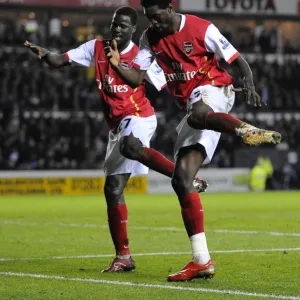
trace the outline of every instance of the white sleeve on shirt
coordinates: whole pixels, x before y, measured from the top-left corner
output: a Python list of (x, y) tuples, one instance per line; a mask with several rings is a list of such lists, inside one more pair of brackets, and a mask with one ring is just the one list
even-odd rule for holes
[(210, 24), (207, 29), (204, 42), (205, 44), (206, 49), (210, 52), (215, 53), (221, 57), (228, 63), (230, 63), (236, 58), (240, 55), (239, 53), (228, 41), (220, 32), (215, 25), (211, 24)]
[(136, 57), (134, 62), (139, 66), (141, 70), (149, 70), (153, 61), (154, 61), (155, 57), (153, 51), (152, 52), (147, 36), (145, 31), (140, 38), (139, 51), (137, 57)]
[(155, 88), (159, 91), (161, 91), (167, 84), (166, 79), (164, 75), (164, 73), (160, 66), (158, 64), (156, 60), (154, 60), (151, 65), (149, 69), (146, 73), (145, 79), (150, 83), (155, 86)]
[(90, 67), (94, 66), (94, 56), (96, 39), (87, 42), (78, 47), (79, 48), (73, 49), (68, 51), (67, 54), (69, 58), (69, 63), (74, 64), (82, 66)]

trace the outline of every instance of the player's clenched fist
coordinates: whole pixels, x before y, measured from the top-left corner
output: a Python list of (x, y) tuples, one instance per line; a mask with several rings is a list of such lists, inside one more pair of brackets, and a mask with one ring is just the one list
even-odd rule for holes
[(49, 53), (50, 53), (49, 50), (46, 49), (36, 45), (30, 42), (26, 41), (25, 41), (24, 45), (27, 47), (35, 54), (40, 58), (42, 58), (43, 57)]
[(105, 49), (106, 56), (109, 60), (112, 66), (117, 68), (120, 62), (120, 55), (117, 47), (117, 43), (114, 39), (112, 42), (112, 46), (111, 47), (108, 41), (107, 43), (104, 49)]

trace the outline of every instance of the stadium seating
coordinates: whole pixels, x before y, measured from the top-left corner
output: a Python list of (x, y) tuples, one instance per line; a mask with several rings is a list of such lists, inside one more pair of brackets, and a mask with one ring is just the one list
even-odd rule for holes
[[(0, 50), (0, 62), (2, 67), (0, 71), (0, 137), (1, 141), (0, 156), (0, 169), (74, 169), (101, 168), (104, 160), (107, 140), (107, 128), (101, 110), (97, 88), (95, 83), (93, 70), (76, 67), (53, 70), (35, 57), (19, 44), (24, 40), (31, 37), (21, 30), (16, 36), (12, 31), (11, 35), (3, 35), (0, 41), (4, 45)], [(248, 52), (243, 45), (236, 45), (246, 52), (245, 56), (249, 59), (254, 76), (257, 89), (269, 105), (260, 109), (248, 107), (241, 95), (237, 94), (235, 107), (232, 113), (259, 126), (276, 130), (283, 134), (283, 144), (277, 148), (283, 151), (299, 151), (300, 129), (300, 118), (297, 112), (300, 108), (300, 61), (298, 56), (286, 54), (250, 54), (256, 48), (250, 47)], [(159, 93), (151, 86), (147, 86), (148, 96), (157, 112), (159, 124), (157, 131), (153, 139), (153, 146), (173, 160), (173, 145), (176, 138), (175, 128), (182, 115), (172, 98), (167, 91)], [(236, 159), (237, 150), (243, 147), (239, 139), (228, 135), (223, 135), (211, 166), (222, 167), (232, 167), (241, 166), (240, 161)], [(64, 51), (76, 45), (73, 39), (68, 39), (57, 51)], [(235, 86), (242, 85), (231, 66), (222, 64), (235, 77)], [(297, 159), (293, 166), (294, 170), (299, 168), (299, 163)], [(50, 47), (61, 43), (52, 41)], [(278, 170), (283, 170), (284, 166), (280, 165)]]

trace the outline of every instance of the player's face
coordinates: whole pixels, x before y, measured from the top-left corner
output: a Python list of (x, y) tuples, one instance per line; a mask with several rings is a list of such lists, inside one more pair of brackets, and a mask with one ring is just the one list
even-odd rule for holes
[(135, 26), (132, 25), (130, 17), (125, 15), (116, 15), (116, 13), (113, 17), (110, 29), (112, 39), (115, 39), (118, 45), (120, 45), (124, 44), (130, 40), (131, 40), (133, 34), (135, 30)]
[(157, 5), (155, 5), (145, 8), (144, 9), (144, 13), (150, 22), (153, 28), (159, 35), (164, 36), (169, 35), (172, 29), (172, 21), (171, 17), (172, 13), (172, 8), (164, 9), (159, 8)]

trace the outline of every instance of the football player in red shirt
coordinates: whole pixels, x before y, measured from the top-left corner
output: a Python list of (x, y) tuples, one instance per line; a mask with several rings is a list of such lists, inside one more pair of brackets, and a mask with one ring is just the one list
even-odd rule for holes
[[(56, 54), (29, 42), (24, 42), (26, 46), (49, 65), (58, 68), (73, 65), (78, 65), (88, 67), (95, 67), (97, 84), (99, 89), (101, 102), (106, 120), (110, 128), (105, 164), (106, 179), (104, 189), (105, 196), (108, 208), (108, 219), (111, 236), (116, 250), (116, 257), (105, 272), (112, 272), (129, 271), (135, 269), (135, 262), (131, 259), (127, 231), (127, 223), (128, 215), (123, 192), (130, 176), (148, 173), (148, 167), (171, 178), (174, 170), (174, 163), (155, 150), (149, 147), (151, 138), (157, 126), (157, 122), (154, 110), (145, 94), (145, 84), (143, 80), (138, 87), (131, 89), (117, 74), (111, 66), (105, 55), (105, 47), (112, 41), (92, 40), (64, 54)], [(138, 17), (137, 11), (129, 7), (121, 7), (115, 11), (111, 25), (111, 37), (116, 41), (122, 65), (129, 68), (131, 67), (139, 49), (131, 40), (136, 28)], [(162, 71), (155, 61), (146, 73), (145, 78), (159, 90), (163, 88), (166, 84), (165, 78)], [(196, 180), (195, 185), (199, 191), (205, 191), (207, 185), (205, 181)]]
[(245, 93), (248, 105), (260, 106), (265, 103), (256, 92), (253, 82), (252, 72), (248, 64), (240, 54), (226, 39), (212, 23), (192, 15), (183, 15), (175, 13), (172, 8), (172, 0), (141, 0), (144, 12), (150, 22), (150, 26), (143, 34), (140, 41), (140, 49), (133, 69), (124, 69), (119, 63), (119, 55), (114, 43), (107, 56), (117, 73), (133, 88), (137, 86), (142, 82), (147, 71), (155, 59), (164, 71), (169, 90), (175, 96), (186, 115), (177, 128), (178, 137), (175, 146), (176, 165), (172, 180), (172, 184), (180, 202), (183, 220), (191, 243), (193, 260), (177, 273), (168, 276), (168, 281), (183, 281), (199, 277), (210, 278), (216, 273), (214, 263), (210, 257), (204, 232), (203, 211), (201, 201), (192, 184), (194, 177), (202, 165), (210, 162), (217, 146), (221, 133), (231, 133), (240, 136), (245, 144), (253, 146), (270, 143), (277, 144), (282, 140), (279, 133), (260, 129), (235, 118), (228, 114), (234, 104), (235, 92), (231, 76), (224, 70), (220, 68), (216, 56), (221, 56), (227, 63), (235, 65), (244, 79), (244, 87), (240, 90)]

